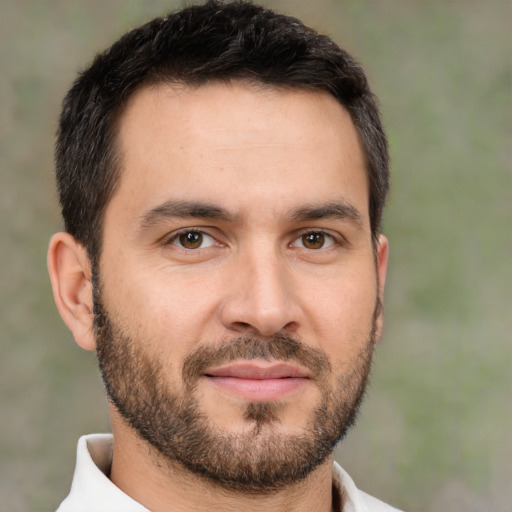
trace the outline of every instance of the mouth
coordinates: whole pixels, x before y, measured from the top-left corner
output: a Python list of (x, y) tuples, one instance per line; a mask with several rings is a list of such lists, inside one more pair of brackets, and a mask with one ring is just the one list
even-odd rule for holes
[(245, 360), (209, 369), (202, 375), (209, 383), (229, 393), (234, 394), (247, 400), (265, 402), (283, 399), (288, 395), (298, 390), (312, 380), (312, 376), (308, 370), (288, 363), (276, 362), (261, 360)]

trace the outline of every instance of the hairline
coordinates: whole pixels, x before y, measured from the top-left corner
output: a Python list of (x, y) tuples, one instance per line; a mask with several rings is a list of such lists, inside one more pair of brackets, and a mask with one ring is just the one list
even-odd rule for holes
[[(145, 89), (154, 89), (165, 86), (178, 90), (196, 90), (209, 85), (223, 85), (227, 86), (241, 84), (256, 91), (311, 92), (317, 92), (329, 94), (348, 114), (356, 132), (358, 142), (362, 153), (366, 175), (368, 199), (368, 211), (371, 221), (371, 184), (368, 154), (360, 129), (350, 109), (334, 94), (326, 86), (318, 85), (291, 83), (267, 82), (257, 75), (250, 75), (211, 77), (199, 80), (190, 80), (167, 76), (162, 73), (155, 72), (150, 74), (132, 89), (110, 112), (111, 118), (109, 129), (111, 142), (105, 160), (105, 167), (110, 168), (112, 183), (112, 187), (105, 196), (104, 201), (94, 218), (94, 228), (95, 234), (90, 244), (91, 248), (85, 248), (93, 265), (98, 264), (101, 258), (103, 243), (104, 222), (107, 209), (120, 185), (122, 177), (122, 163), (123, 159), (120, 132), (123, 117), (134, 97)], [(380, 226), (370, 225), (372, 244), (375, 255)]]

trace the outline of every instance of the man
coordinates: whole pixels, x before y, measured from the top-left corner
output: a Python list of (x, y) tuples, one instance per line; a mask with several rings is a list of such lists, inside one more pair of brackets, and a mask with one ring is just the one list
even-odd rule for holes
[(56, 151), (58, 184), (66, 231), (54, 235), (49, 246), (49, 270), (58, 310), (82, 349), (96, 350), (109, 402), (113, 435), (86, 436), (79, 441), (77, 465), (71, 491), (58, 512), (243, 510), (290, 511), (390, 511), (395, 509), (358, 490), (352, 480), (333, 460), (333, 449), (354, 421), (369, 372), (373, 349), (383, 330), (382, 300), (388, 252), (388, 243), (379, 228), (388, 186), (388, 152), (375, 101), (360, 66), (333, 42), (292, 19), (251, 4), (208, 2), (151, 22), (125, 35), (80, 75), (64, 101)]

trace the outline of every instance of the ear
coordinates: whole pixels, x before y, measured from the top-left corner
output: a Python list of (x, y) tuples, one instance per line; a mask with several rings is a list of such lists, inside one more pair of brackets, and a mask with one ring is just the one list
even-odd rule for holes
[(91, 278), (91, 265), (85, 248), (74, 239), (69, 233), (59, 232), (52, 236), (49, 245), (47, 259), (48, 267), (55, 303), (63, 320), (72, 333), (77, 344), (87, 350), (95, 350), (96, 346), (93, 331), (93, 294)]
[(387, 272), (387, 268), (389, 252), (389, 243), (387, 237), (380, 233), (378, 240), (376, 250), (376, 268), (378, 280), (378, 296), (380, 303), (376, 318), (376, 341), (380, 340), (383, 331), (384, 321), (383, 305), (384, 301), (384, 291)]

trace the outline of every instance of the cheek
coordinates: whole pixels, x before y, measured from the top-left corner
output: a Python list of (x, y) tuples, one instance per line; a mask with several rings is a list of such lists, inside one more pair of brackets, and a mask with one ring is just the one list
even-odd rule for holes
[(210, 332), (209, 325), (215, 314), (215, 305), (212, 287), (200, 280), (185, 276), (179, 272), (152, 268), (146, 265), (143, 271), (128, 271), (122, 274), (116, 269), (112, 268), (104, 287), (104, 297), (107, 307), (117, 319), (119, 323), (129, 329), (132, 335), (144, 339), (148, 347), (162, 355), (171, 354), (175, 357), (181, 357)]
[(318, 341), (319, 347), (327, 353), (332, 360), (341, 360), (350, 359), (352, 354), (358, 353), (368, 342), (373, 326), (373, 320), (377, 297), (377, 289), (373, 267), (370, 272), (364, 272), (366, 278), (351, 279), (347, 276), (331, 281), (318, 292), (309, 295), (309, 309), (307, 317), (311, 318), (312, 333)]

